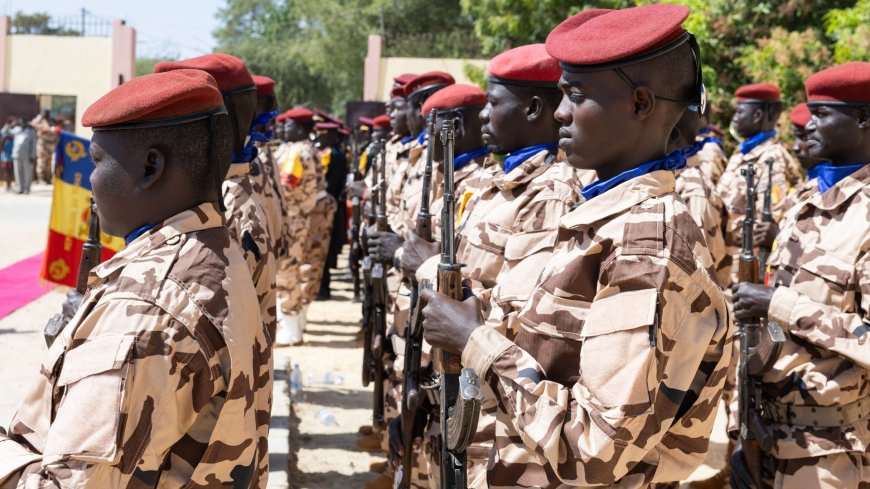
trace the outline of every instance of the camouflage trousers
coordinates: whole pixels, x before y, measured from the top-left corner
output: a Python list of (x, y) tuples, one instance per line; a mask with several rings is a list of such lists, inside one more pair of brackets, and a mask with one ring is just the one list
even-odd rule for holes
[(315, 206), (310, 215), (308, 232), (303, 249), (303, 260), (301, 268), (301, 304), (306, 305), (313, 301), (318, 294), (328, 252), (333, 224), (333, 217), (338, 206), (334, 197), (324, 192), (324, 195), (319, 197)]
[(36, 177), (36, 181), (50, 182), (52, 175), (52, 159), (54, 151), (54, 142), (46, 144), (42, 143), (37, 145)]
[(794, 459), (774, 459), (775, 474), (765, 477), (765, 486), (774, 489), (800, 488), (805, 489), (870, 489), (870, 453), (847, 452), (830, 454), (825, 456)]
[(298, 214), (289, 216), (289, 239), (287, 255), (282, 258), (278, 268), (277, 281), (276, 280), (278, 302), (284, 315), (294, 315), (299, 313), (303, 305), (303, 286), (302, 267), (304, 263), (306, 243), (309, 237), (309, 216)]

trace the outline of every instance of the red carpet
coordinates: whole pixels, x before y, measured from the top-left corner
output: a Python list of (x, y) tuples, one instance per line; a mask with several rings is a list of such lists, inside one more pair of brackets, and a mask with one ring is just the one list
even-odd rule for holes
[(20, 261), (0, 270), (0, 319), (3, 318), (53, 289), (55, 285), (43, 285), (38, 278), (42, 263), (44, 251)]

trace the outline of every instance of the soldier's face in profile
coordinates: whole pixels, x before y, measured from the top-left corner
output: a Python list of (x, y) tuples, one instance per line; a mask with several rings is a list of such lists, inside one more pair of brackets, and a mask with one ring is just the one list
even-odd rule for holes
[(858, 107), (827, 105), (811, 105), (810, 110), (812, 115), (806, 127), (806, 146), (808, 156), (819, 159), (846, 164), (862, 163), (870, 135), (870, 107)]
[(515, 93), (500, 83), (490, 83), (487, 90), (487, 103), (479, 113), (479, 118), (482, 124), (481, 131), (483, 142), (493, 154), (507, 154), (520, 148), (516, 144), (523, 139), (516, 136), (517, 132), (526, 129), (521, 119), (525, 112), (524, 100)]
[(735, 111), (732, 117), (731, 123), (731, 127), (738, 136), (745, 139), (750, 137), (761, 131), (761, 122), (763, 114), (762, 106), (758, 104), (742, 103), (737, 103), (735, 107)]
[(95, 167), (90, 177), (96, 209), (103, 231), (114, 236), (124, 236), (145, 223), (136, 223), (138, 190), (136, 182), (138, 175), (142, 173), (142, 164), (131, 150), (128, 138), (121, 137), (124, 131), (96, 131), (92, 139), (89, 151)]
[(388, 114), (390, 118), (391, 127), (395, 133), (400, 135), (407, 134), (408, 132), (407, 120), (405, 116), (405, 113), (407, 101), (404, 99), (396, 98), (391, 101)]

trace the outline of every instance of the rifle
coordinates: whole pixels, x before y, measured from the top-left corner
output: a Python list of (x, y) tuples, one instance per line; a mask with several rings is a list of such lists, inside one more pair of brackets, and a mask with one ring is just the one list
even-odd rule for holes
[[(90, 200), (91, 213), (90, 211), (88, 237), (82, 248), (82, 252), (77, 275), (76, 285), (75, 289), (79, 294), (84, 295), (87, 290), (88, 284), (88, 277), (91, 270), (100, 263), (101, 259), (102, 246), (100, 240), (100, 228), (99, 217), (94, 208), (94, 201), (92, 196)], [(44, 336), (47, 346), (51, 347), (52, 344), (62, 331), (71, 318), (61, 314), (56, 314), (49, 320), (44, 329)]]
[[(374, 314), (372, 333), (371, 349), (373, 362), (373, 379), (374, 383), (373, 404), (373, 431), (380, 432), (384, 426), (384, 372), (383, 357), (386, 338), (387, 291), (386, 272), (387, 264), (380, 262), (373, 262), (371, 271), (372, 293), (372, 298)], [(386, 166), (385, 162), (386, 154), (386, 144), (381, 140), (379, 145), (380, 165), (379, 169), (380, 177), (378, 184), (379, 190), (375, 220), (376, 231), (383, 232), (389, 231), (386, 213)]]
[[(772, 182), (774, 158), (769, 156), (765, 161), (768, 169), (767, 187), (764, 192), (763, 207), (761, 217), (761, 221), (767, 223), (773, 223), (772, 206)], [(769, 256), (771, 252), (770, 248), (766, 246), (759, 249), (758, 255), (759, 261), (760, 277), (763, 283), (765, 278)]]
[[(772, 450), (774, 439), (771, 431), (762, 418), (761, 413), (761, 388), (759, 376), (771, 368), (778, 357), (786, 338), (782, 329), (775, 323), (756, 318), (739, 320), (737, 335), (740, 343), (738, 375), (740, 386), (738, 397), (739, 437), (749, 473), (759, 487), (762, 487), (762, 458)], [(747, 205), (743, 225), (743, 243), (739, 261), (738, 282), (759, 283), (759, 260), (754, 254), (754, 243), (753, 234), (755, 219), (757, 191), (755, 181), (755, 168), (753, 163), (749, 163), (746, 169), (740, 171), (746, 180), (747, 190)]]
[[(463, 368), (459, 358), (441, 350), (433, 350), (433, 357), (436, 361), (436, 369), (440, 376), (440, 424), (441, 432), (439, 437), (440, 463), (442, 487), (453, 489), (465, 489), (467, 485), (466, 449), (476, 430), (482, 398), (482, 392), (480, 380), (472, 369)], [(455, 300), (463, 301), (461, 264), (456, 263), (454, 236), (455, 201), (454, 176), (454, 143), (456, 120), (449, 120), (444, 123), (441, 130), (441, 138), (444, 148), (444, 203), (442, 211), (441, 261), (438, 272), (438, 291)]]
[(351, 233), (350, 268), (352, 278), (353, 290), (353, 301), (361, 301), (361, 287), (360, 270), (361, 248), (359, 241), (360, 235), (361, 213), (359, 197), (355, 196), (351, 198)]
[[(394, 487), (404, 489), (410, 488), (411, 467), (413, 460), (413, 447), (414, 431), (419, 410), (421, 406), (419, 369), (421, 365), (423, 336), (421, 307), (418, 284), (412, 277), (410, 287), (411, 313), (405, 332), (404, 371), (403, 401), (401, 406), (402, 440), (404, 448), (402, 463), (397, 471)], [(434, 141), (436, 112), (434, 108), (427, 117), (427, 131), (430, 136), (422, 184), (422, 199), (415, 226), (415, 235), (426, 241), (432, 241), (432, 216), (430, 212), (430, 200), (434, 154)]]
[[(362, 261), (361, 265), (363, 287), (361, 291), (362, 313), (362, 324), (364, 336), (363, 343), (363, 358), (362, 381), (363, 386), (367, 387), (372, 380), (374, 369), (374, 360), (371, 348), (372, 344), (374, 325), (373, 326), (374, 310), (372, 278), (373, 259), (367, 252), (367, 235), (362, 232), (361, 245)], [(371, 210), (366, 217), (367, 224), (372, 227), (375, 223), (374, 216), (380, 194), (380, 190), (375, 178), (375, 183), (372, 189), (370, 202)], [(372, 154), (376, 155), (380, 141), (375, 141), (371, 147)], [(369, 164), (376, 165), (374, 156)]]

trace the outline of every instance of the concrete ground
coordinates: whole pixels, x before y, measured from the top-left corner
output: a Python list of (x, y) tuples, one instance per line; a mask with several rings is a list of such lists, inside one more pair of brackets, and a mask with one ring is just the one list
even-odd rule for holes
[[(355, 488), (376, 477), (369, 469), (369, 464), (384, 458), (353, 450), (357, 429), (371, 421), (371, 388), (361, 387), (360, 370), (362, 351), (354, 344), (360, 316), (360, 304), (352, 302), (348, 272), (334, 272), (332, 300), (314, 302), (310, 308), (304, 346), (276, 349), (274, 401), (270, 436), (271, 466), (269, 488)], [(7, 425), (31, 380), (36, 374), (45, 349), (41, 331), (47, 320), (60, 309), (66, 291), (55, 289), (0, 321), (0, 425)], [(45, 244), (52, 187), (36, 184), (28, 196), (0, 192), (0, 219), (4, 231), (0, 237), (0, 269), (37, 253)], [(707, 464), (697, 470), (692, 479), (706, 478), (722, 466), (727, 443), (724, 431), (724, 420), (720, 415), (714, 432)], [(288, 390), (289, 367), (298, 364), (304, 383), (303, 393), (291, 406)], [(324, 376), (328, 373), (341, 382), (324, 383)]]

